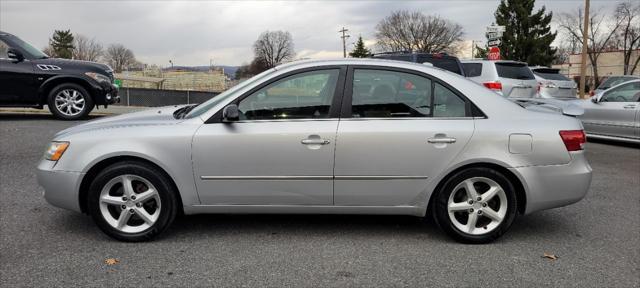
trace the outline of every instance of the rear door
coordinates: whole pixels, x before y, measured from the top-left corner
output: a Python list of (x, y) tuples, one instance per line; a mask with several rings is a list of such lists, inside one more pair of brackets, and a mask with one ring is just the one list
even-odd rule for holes
[(346, 67), (321, 67), (288, 73), (241, 96), (234, 101), (240, 112), (240, 120), (228, 123), (215, 119), (199, 128), (193, 138), (193, 163), (198, 191), (202, 204), (209, 205), (331, 205), (333, 201), (333, 179), (334, 157), (338, 117)]
[(598, 103), (587, 101), (585, 105), (585, 113), (581, 118), (587, 133), (628, 138), (638, 137), (638, 131), (640, 128), (636, 120), (640, 95), (640, 81), (634, 81), (634, 82), (623, 84), (605, 92)]
[(469, 117), (470, 103), (455, 90), (439, 80), (412, 71), (373, 66), (357, 66), (349, 69), (337, 139), (335, 162), (334, 204), (338, 206), (414, 206), (424, 201), (429, 180), (444, 170), (470, 139), (474, 129), (473, 117)]
[(502, 86), (503, 95), (506, 97), (517, 98), (531, 98), (536, 96), (537, 88), (537, 82), (533, 74), (525, 63), (513, 62), (495, 62), (495, 68)]

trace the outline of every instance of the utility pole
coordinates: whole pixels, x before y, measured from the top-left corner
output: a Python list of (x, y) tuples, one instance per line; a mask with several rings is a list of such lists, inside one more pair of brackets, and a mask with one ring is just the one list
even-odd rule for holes
[(343, 27), (342, 30), (337, 31), (342, 33), (342, 36), (339, 38), (342, 38), (343, 46), (343, 57), (345, 58), (347, 57), (346, 48), (346, 39), (350, 37), (350, 35), (347, 35), (346, 32), (350, 31), (348, 30)]
[(589, 36), (588, 32), (589, 26), (589, 12), (590, 0), (585, 0), (584, 16), (583, 31), (582, 47), (581, 56), (581, 60), (579, 92), (580, 98), (583, 99), (585, 98), (586, 76), (586, 70), (588, 46), (588, 40)]

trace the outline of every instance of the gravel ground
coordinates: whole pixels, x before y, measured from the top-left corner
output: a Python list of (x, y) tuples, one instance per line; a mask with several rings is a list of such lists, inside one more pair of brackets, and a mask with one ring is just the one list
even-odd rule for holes
[[(298, 287), (305, 286), (388, 286), (510, 287), (523, 286), (596, 287), (640, 287), (640, 148), (612, 143), (587, 143), (587, 154), (595, 173), (591, 189), (584, 200), (573, 205), (518, 218), (508, 233), (496, 242), (486, 245), (461, 245), (447, 238), (431, 221), (425, 222), (413, 217), (376, 216), (220, 215), (187, 216), (180, 219), (156, 241), (136, 244), (116, 242), (102, 234), (88, 216), (52, 207), (41, 197), (42, 189), (36, 184), (35, 167), (46, 145), (55, 132), (80, 122), (57, 121), (45, 114), (0, 114), (0, 287), (40, 286), (277, 286)], [(541, 258), (544, 252), (558, 255), (557, 261)], [(106, 258), (116, 258), (120, 262), (110, 266), (105, 264)]]

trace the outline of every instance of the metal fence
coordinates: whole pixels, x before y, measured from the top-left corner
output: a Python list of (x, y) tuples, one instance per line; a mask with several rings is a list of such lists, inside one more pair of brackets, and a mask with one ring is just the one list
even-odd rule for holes
[(119, 91), (121, 102), (114, 105), (129, 106), (137, 106), (154, 107), (174, 105), (185, 104), (198, 104), (206, 101), (221, 93), (217, 92), (187, 91), (181, 90), (163, 90), (139, 88), (121, 88)]

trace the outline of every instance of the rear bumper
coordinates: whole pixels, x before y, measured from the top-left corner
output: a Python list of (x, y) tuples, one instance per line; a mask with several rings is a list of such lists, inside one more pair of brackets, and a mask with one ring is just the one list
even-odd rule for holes
[(591, 183), (592, 175), (592, 169), (587, 160), (582, 150), (578, 152), (571, 152), (571, 162), (565, 165), (535, 166), (511, 168), (512, 172), (520, 176), (527, 192), (527, 206), (525, 212), (527, 214), (537, 211), (565, 206), (579, 201), (584, 198), (587, 193)]
[(38, 166), (36, 173), (38, 182), (44, 189), (43, 196), (47, 202), (54, 206), (79, 212), (81, 212), (78, 194), (80, 183), (84, 173), (76, 172), (53, 170), (56, 162), (46, 160), (42, 160)]

